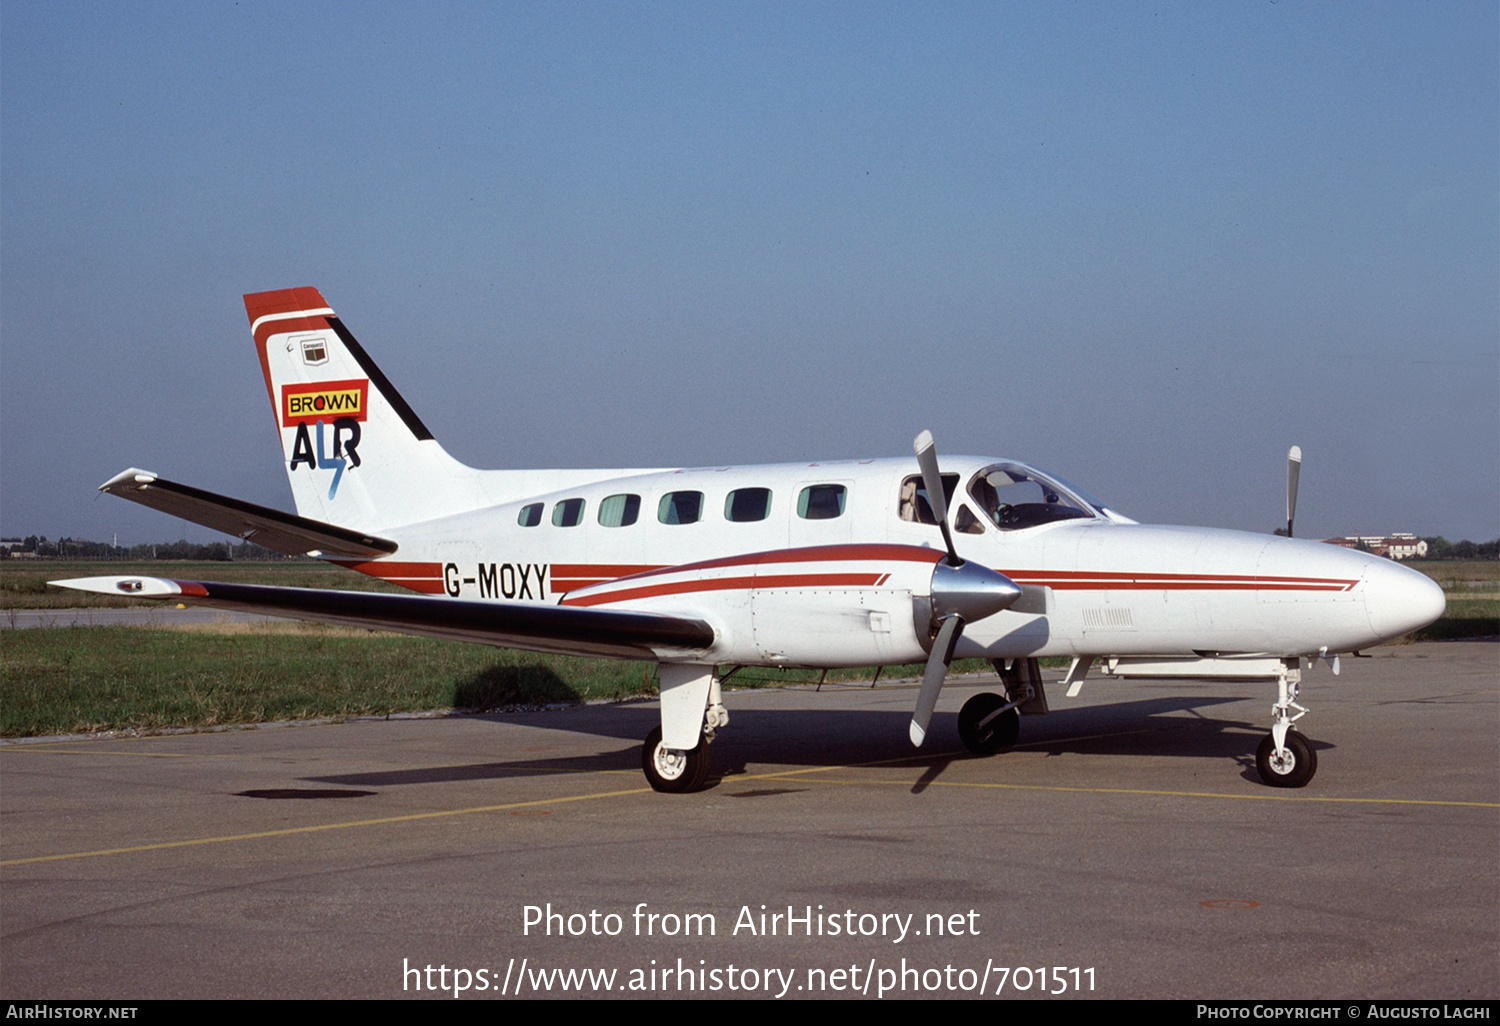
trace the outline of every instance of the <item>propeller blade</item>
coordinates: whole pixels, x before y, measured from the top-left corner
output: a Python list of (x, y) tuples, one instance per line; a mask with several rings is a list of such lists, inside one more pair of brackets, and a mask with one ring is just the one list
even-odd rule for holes
[(1293, 524), (1296, 507), (1302, 457), (1300, 446), (1293, 445), (1289, 451), (1287, 469), (1287, 537), (1293, 537)]
[(929, 656), (910, 727), (909, 736), (914, 746), (919, 747), (923, 744), (929, 722), (945, 680), (954, 650), (962, 632), (963, 618), (955, 613), (943, 619)]
[(923, 743), (929, 722), (966, 620), (978, 620), (1012, 606), (1022, 595), (1021, 588), (1007, 577), (980, 564), (967, 562), (958, 556), (948, 524), (948, 506), (931, 431), (923, 429), (913, 442), (930, 508), (940, 525), (948, 556), (935, 565), (931, 585), (931, 613), (937, 620), (939, 628), (930, 651), (909, 732), (913, 746), (920, 747)]
[(964, 561), (957, 555), (948, 524), (948, 511), (946, 497), (940, 475), (933, 436), (930, 431), (924, 429), (915, 439), (914, 447), (923, 479), (929, 505), (940, 527), (948, 553), (947, 563), (951, 566), (959, 566)]

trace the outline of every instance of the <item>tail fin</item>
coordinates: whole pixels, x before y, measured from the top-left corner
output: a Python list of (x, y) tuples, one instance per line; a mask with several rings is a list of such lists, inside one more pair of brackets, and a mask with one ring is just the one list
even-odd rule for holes
[(299, 515), (363, 530), (416, 522), (467, 510), (483, 504), (475, 472), (449, 456), (316, 290), (308, 287), (247, 294), (244, 299), (283, 446), (284, 459)]

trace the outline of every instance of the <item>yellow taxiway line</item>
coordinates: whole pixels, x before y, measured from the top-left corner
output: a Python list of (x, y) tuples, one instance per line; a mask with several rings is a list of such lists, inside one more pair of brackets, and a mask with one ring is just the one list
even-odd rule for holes
[[(558, 797), (244, 833), (41, 856), (0, 861), (2, 867), (228, 843), (490, 813), (652, 793), (649, 786)], [(1061, 793), (1344, 804), (1370, 804), (1483, 808), (1500, 809), (1500, 802), (1329, 796), (1276, 793), (1243, 794), (1149, 789), (931, 780), (923, 786)], [(735, 776), (731, 783), (758, 781), (795, 781), (850, 786), (912, 786), (912, 780), (830, 779), (823, 774), (968, 755), (959, 751), (833, 766), (773, 771)]]

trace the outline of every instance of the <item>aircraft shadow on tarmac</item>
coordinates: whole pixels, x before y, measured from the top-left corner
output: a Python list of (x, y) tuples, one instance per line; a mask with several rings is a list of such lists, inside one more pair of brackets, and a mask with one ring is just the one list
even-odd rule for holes
[[(955, 713), (936, 713), (925, 751), (914, 751), (906, 737), (911, 714), (904, 710), (760, 710), (741, 707), (731, 712), (731, 723), (713, 745), (712, 786), (730, 782), (754, 768), (812, 768), (887, 762), (926, 768), (913, 792), (924, 790), (953, 762), (979, 758), (1003, 760), (1006, 755), (974, 756), (960, 750)], [(1243, 700), (1239, 697), (1178, 695), (1024, 717), (1018, 750), (1050, 755), (1181, 756), (1237, 762), (1245, 779), (1256, 780), (1255, 749), (1265, 731), (1264, 724), (1202, 715), (1202, 709)], [(528, 758), (303, 778), (310, 782), (370, 788), (639, 769), (639, 740), (659, 721), (656, 707), (643, 704), (476, 717), (628, 741), (627, 747), (574, 756), (540, 755)], [(1329, 743), (1314, 743), (1317, 749), (1332, 748)]]

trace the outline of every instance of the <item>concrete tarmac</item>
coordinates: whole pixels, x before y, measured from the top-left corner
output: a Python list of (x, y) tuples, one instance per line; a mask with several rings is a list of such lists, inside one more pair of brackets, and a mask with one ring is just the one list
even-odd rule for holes
[(653, 794), (639, 772), (639, 743), (658, 715), (648, 702), (505, 715), (381, 720), (147, 737), (0, 745), (0, 991), (6, 998), (331, 997), (693, 996), (838, 997), (1059, 997), (1474, 999), (1500, 995), (1500, 644), (1448, 643), (1390, 648), (1306, 675), (1302, 696), (1321, 769), (1305, 790), (1275, 790), (1260, 784), (1253, 763), (1275, 693), (1269, 684), (1088, 680), (1078, 700), (1049, 688), (1052, 715), (1024, 719), (1020, 747), (1002, 756), (971, 758), (957, 743), (955, 713), (979, 681), (946, 688), (925, 750), (914, 756), (906, 738), (915, 686), (731, 692), (731, 723), (713, 746), (715, 783), (695, 796)]

